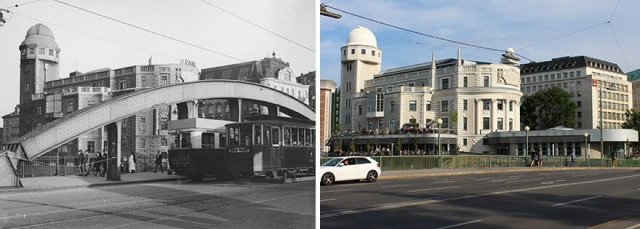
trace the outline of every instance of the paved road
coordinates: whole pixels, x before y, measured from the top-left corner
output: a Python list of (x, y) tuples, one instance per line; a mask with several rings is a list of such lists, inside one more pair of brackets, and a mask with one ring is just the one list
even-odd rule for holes
[(0, 228), (181, 228), (313, 228), (315, 224), (315, 182), (311, 181), (288, 184), (255, 183), (249, 182), (223, 182), (207, 181), (200, 183), (174, 181), (144, 184), (109, 186), (97, 188), (78, 188), (36, 193), (9, 193), (0, 195)]
[(620, 170), (545, 171), (492, 174), (484, 174), (381, 180), (376, 183), (346, 183), (322, 187), (320, 200), (321, 228), (494, 228), (581, 228), (593, 226), (597, 228), (640, 228), (640, 170)]

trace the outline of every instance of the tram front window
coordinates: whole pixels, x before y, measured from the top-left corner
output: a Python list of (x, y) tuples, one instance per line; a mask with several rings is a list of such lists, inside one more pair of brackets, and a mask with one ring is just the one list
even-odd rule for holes
[(280, 143), (280, 132), (278, 127), (272, 127), (272, 145), (279, 145)]
[(261, 130), (262, 125), (256, 124), (257, 125), (253, 125), (254, 129), (254, 133), (257, 133), (254, 136), (254, 144), (259, 145), (263, 144), (262, 143), (261, 139), (262, 141), (261, 134), (259, 133), (263, 132)]
[(231, 147), (235, 147), (239, 146), (240, 139), (239, 136), (239, 128), (237, 127), (230, 127), (228, 128), (229, 140), (229, 146)]
[(308, 129), (304, 129), (305, 135), (304, 134), (305, 138), (305, 146), (311, 146), (311, 137), (310, 130)]
[(241, 146), (249, 146), (253, 144), (251, 144), (253, 129), (251, 125), (245, 125), (240, 127), (240, 136)]
[(298, 128), (293, 127), (292, 130), (291, 137), (292, 135), (292, 144), (293, 146), (297, 146), (299, 144), (298, 133)]
[(291, 130), (290, 126), (284, 126), (284, 145), (287, 146), (291, 145)]
[(263, 131), (264, 141), (264, 145), (270, 145), (271, 143), (271, 138), (270, 140), (271, 134), (271, 126), (267, 125), (264, 125)]

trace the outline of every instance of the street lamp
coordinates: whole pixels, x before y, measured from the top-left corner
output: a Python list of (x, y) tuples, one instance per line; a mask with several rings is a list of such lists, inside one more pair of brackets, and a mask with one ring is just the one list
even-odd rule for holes
[(528, 137), (528, 133), (530, 129), (530, 127), (529, 126), (525, 126), (524, 128), (526, 135), (525, 149), (524, 156), (527, 157), (527, 154), (529, 150)]
[(440, 126), (443, 122), (444, 121), (440, 118), (439, 117), (436, 121), (437, 125), (437, 145), (438, 149), (439, 163), (440, 167), (443, 168), (442, 163), (441, 151), (440, 142)]
[(589, 167), (589, 163), (590, 165), (588, 158), (589, 152), (588, 143), (588, 139), (589, 135), (588, 133), (584, 133), (585, 141), (585, 152), (584, 157), (587, 162), (587, 166)]

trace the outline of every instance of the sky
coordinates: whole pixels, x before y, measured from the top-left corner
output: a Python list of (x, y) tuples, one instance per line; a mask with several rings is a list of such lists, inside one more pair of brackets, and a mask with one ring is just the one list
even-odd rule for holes
[(256, 1), (234, 0), (206, 0), (211, 4), (230, 12), (286, 38), (282, 38), (235, 17), (207, 4), (201, 0), (126, 0), (92, 1), (88, 0), (59, 0), (92, 11), (159, 33), (234, 57), (230, 58), (151, 34), (71, 7), (52, 0), (0, 0), (0, 7), (14, 12), (4, 16), (9, 19), (5, 25), (0, 27), (0, 76), (3, 80), (0, 86), (0, 116), (10, 113), (19, 102), (19, 67), (20, 53), (18, 48), (30, 27), (38, 23), (42, 23), (51, 29), (58, 45), (61, 49), (60, 58), (60, 77), (65, 78), (73, 71), (87, 72), (106, 67), (114, 69), (135, 65), (146, 65), (151, 56), (154, 64), (179, 63), (181, 59), (187, 59), (195, 62), (200, 69), (249, 61), (270, 57), (273, 52), (289, 64), (295, 75), (301, 74), (316, 70), (317, 5), (315, 1), (307, 0), (264, 0)]
[[(478, 1), (456, 0), (408, 1), (392, 1), (372, 0), (367, 2), (347, 0), (320, 0), (325, 4), (342, 10), (397, 26), (432, 35), (502, 50), (514, 48), (515, 52), (535, 61), (545, 61), (564, 56), (588, 56), (617, 63), (625, 73), (640, 68), (640, 30), (637, 13), (640, 8), (640, 1), (632, 0), (523, 0), (516, 1), (504, 0), (486, 0)], [(431, 61), (431, 53), (435, 51), (436, 59), (457, 58), (457, 48), (461, 48), (462, 58), (479, 61), (498, 63), (502, 53), (498, 52), (458, 45), (403, 31), (329, 9), (329, 11), (343, 15), (340, 19), (320, 17), (320, 78), (340, 82), (340, 48), (345, 45), (349, 32), (358, 26), (363, 26), (371, 30), (377, 38), (378, 47), (382, 52), (382, 70)], [(521, 63), (529, 62), (524, 59)]]

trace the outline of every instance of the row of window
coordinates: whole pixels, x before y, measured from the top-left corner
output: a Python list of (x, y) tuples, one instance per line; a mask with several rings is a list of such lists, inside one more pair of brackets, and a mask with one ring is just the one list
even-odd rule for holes
[[(40, 54), (44, 55), (48, 50), (48, 55), (50, 56), (54, 56), (54, 53), (56, 57), (59, 57), (59, 51), (57, 51), (52, 49), (38, 48), (39, 54)], [(35, 52), (35, 48), (29, 48), (28, 51), (29, 54), (34, 54)], [(26, 55), (27, 51), (26, 49), (22, 49), (21, 51), (21, 55)]]
[[(572, 88), (576, 88), (581, 87), (581, 81), (575, 81), (575, 85), (574, 82), (566, 82), (560, 83), (560, 82), (553, 84), (555, 83), (541, 85), (537, 85), (529, 86), (521, 87), (521, 91), (524, 93), (534, 93), (538, 91), (541, 91), (549, 89), (551, 87), (556, 87), (565, 89)], [(581, 95), (580, 91), (577, 92), (580, 93), (576, 96), (581, 97)]]
[(520, 78), (522, 83), (540, 82), (552, 80), (558, 80), (577, 77), (581, 77), (583, 72), (579, 71), (571, 71), (569, 72), (553, 73), (549, 74), (533, 76), (528, 76)]
[(281, 131), (281, 126), (273, 126), (266, 124), (254, 124), (252, 125), (242, 125), (238, 127), (229, 127), (228, 130), (230, 146), (241, 146), (270, 145), (297, 146), (311, 146), (315, 144), (315, 130), (313, 129), (288, 126), (283, 126)]
[[(365, 55), (367, 54), (367, 50), (365, 49), (361, 49), (360, 52), (361, 55)], [(376, 56), (376, 51), (374, 50), (370, 50), (370, 52), (369, 52), (371, 56)], [(352, 49), (354, 48), (350, 49), (350, 52), (353, 56), (356, 52), (356, 49)], [(343, 50), (343, 56), (347, 56), (347, 49)], [(378, 51), (378, 57), (380, 57), (380, 53)]]
[[(629, 105), (627, 104), (623, 104), (611, 102), (604, 102), (603, 100), (602, 104), (603, 102), (604, 109), (615, 110), (621, 111), (625, 111), (629, 109)], [(600, 104), (598, 102), (598, 108), (600, 108)]]

